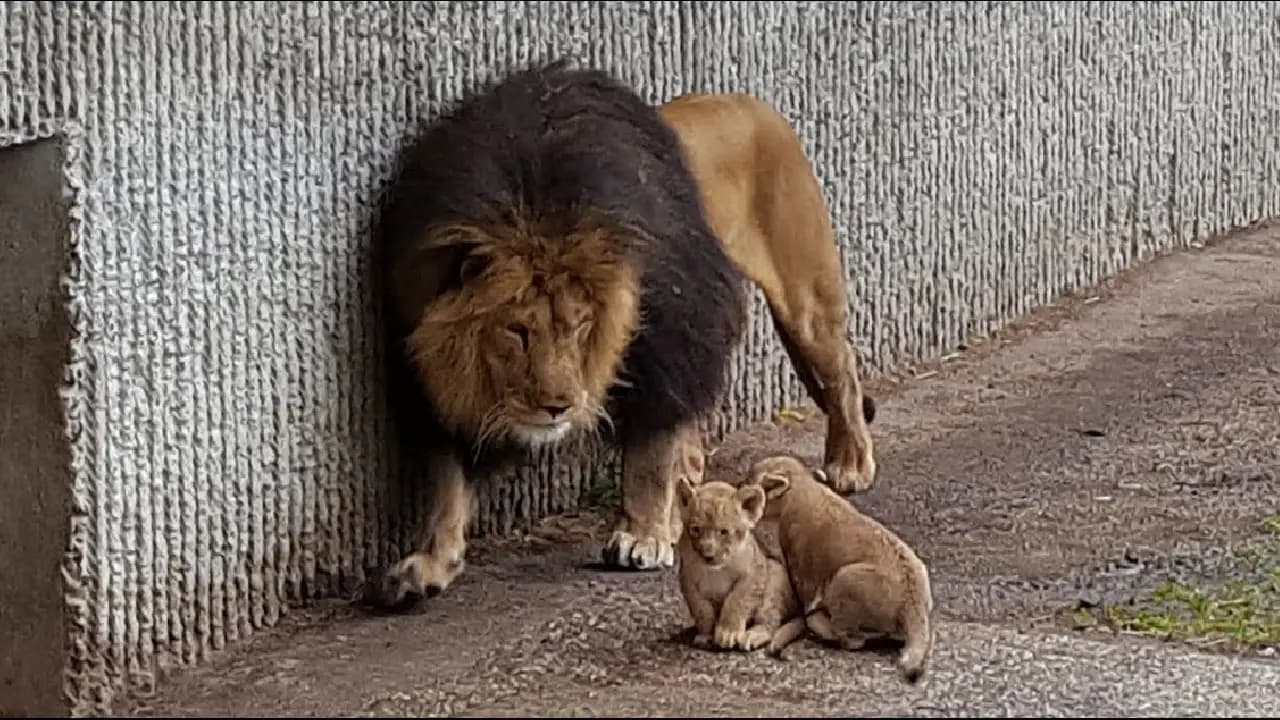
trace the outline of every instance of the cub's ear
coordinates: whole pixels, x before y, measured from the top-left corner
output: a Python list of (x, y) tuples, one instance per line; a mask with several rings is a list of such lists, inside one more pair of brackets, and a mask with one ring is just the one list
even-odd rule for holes
[(745, 514), (753, 524), (757, 523), (763, 515), (766, 499), (766, 492), (760, 485), (752, 483), (741, 486), (737, 492), (737, 497)]
[(785, 475), (780, 473), (775, 473), (767, 472), (762, 474), (758, 481), (759, 485), (763, 490), (767, 498), (771, 500), (779, 498), (787, 492), (790, 486), (789, 478)]
[(693, 485), (686, 476), (681, 475), (677, 483), (677, 498), (681, 509), (686, 510), (691, 506), (694, 500), (695, 492)]

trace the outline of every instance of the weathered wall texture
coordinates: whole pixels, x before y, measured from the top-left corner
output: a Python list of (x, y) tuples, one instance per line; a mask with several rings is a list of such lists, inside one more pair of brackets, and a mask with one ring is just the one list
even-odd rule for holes
[[(76, 500), (67, 565), (71, 666), (67, 685), (81, 713), (101, 706), (118, 677), (148, 683), (155, 663), (188, 662), (277, 618), (291, 598), (343, 590), (393, 553), (409, 524), (394, 509), (410, 492), (387, 480), (395, 461), (386, 454), (366, 241), (372, 201), (403, 134), (480, 77), (514, 62), (564, 53), (615, 70), (655, 102), (689, 89), (757, 92), (789, 114), (805, 138), (836, 214), (856, 320), (851, 328), (872, 366), (946, 351), (1067, 289), (1098, 280), (1152, 252), (1175, 247), (1278, 212), (1280, 6), (1267, 3), (383, 3), (0, 3), (0, 145), (65, 135), (67, 184), (74, 197), (71, 286), (76, 333), (65, 395)], [(758, 311), (716, 434), (758, 418), (802, 393), (763, 313)], [(573, 506), (607, 455), (562, 465), (557, 477), (539, 468), (485, 497), (481, 530), (502, 529), (515, 519)]]

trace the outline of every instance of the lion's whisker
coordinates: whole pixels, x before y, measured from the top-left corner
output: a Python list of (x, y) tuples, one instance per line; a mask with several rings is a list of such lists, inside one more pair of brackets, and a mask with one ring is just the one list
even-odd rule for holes
[(604, 444), (604, 437), (599, 423), (598, 423), (592, 425), (590, 436), (596, 445)]
[(500, 428), (504, 415), (501, 411), (501, 405), (494, 405), (484, 414), (473, 445), (473, 461), (478, 462), (483, 452), (486, 443), (496, 435)]
[(605, 405), (599, 404), (595, 406), (594, 413), (601, 422), (595, 425), (597, 439), (600, 439), (600, 428), (601, 424), (606, 425), (610, 434), (615, 433), (616, 429), (610, 413)]

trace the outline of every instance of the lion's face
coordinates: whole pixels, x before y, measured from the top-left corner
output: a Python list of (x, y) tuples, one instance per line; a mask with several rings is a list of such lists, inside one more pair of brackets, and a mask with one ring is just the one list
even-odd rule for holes
[(752, 531), (760, 521), (766, 500), (764, 491), (759, 485), (749, 484), (736, 488), (722, 481), (709, 481), (695, 488), (687, 479), (681, 478), (677, 486), (677, 490), (684, 527), (683, 531), (694, 549), (711, 568), (723, 566), (745, 545)]
[(457, 269), (458, 285), (427, 305), (410, 342), (414, 359), (444, 421), (456, 432), (472, 439), (478, 449), (488, 442), (503, 441), (531, 448), (560, 441), (575, 430), (593, 430), (604, 414), (604, 400), (636, 322), (638, 295), (636, 274), (601, 229), (551, 241), (545, 236), (506, 238), (502, 242), (474, 243), (463, 254)]
[(598, 412), (598, 397), (593, 397), (584, 376), (585, 363), (597, 311), (580, 290), (571, 287), (556, 295), (535, 292), (498, 308), (481, 332), (479, 340), (483, 348), (484, 369), (495, 392), (490, 431), (504, 433), (510, 438), (529, 446), (558, 442), (573, 429), (591, 426)]

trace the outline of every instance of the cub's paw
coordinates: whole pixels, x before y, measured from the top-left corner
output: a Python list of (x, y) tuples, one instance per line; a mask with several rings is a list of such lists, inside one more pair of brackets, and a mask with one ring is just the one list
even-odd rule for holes
[(673, 567), (675, 560), (674, 545), (669, 541), (651, 536), (637, 536), (624, 530), (617, 530), (602, 549), (602, 559), (605, 565), (617, 568), (643, 570), (654, 570)]
[(425, 598), (432, 598), (444, 591), (465, 568), (464, 559), (443, 560), (425, 552), (419, 552), (410, 555), (394, 565), (385, 572), (375, 597), (370, 598), (373, 604), (390, 611), (405, 611)]
[(773, 634), (768, 628), (762, 625), (754, 625), (742, 634), (739, 644), (739, 648), (746, 651), (753, 651), (764, 647), (769, 644)]
[(787, 645), (771, 640), (766, 648), (766, 654), (773, 659), (780, 661), (787, 661), (789, 658), (786, 652)]
[(870, 638), (865, 635), (857, 633), (841, 635), (838, 641), (841, 648), (847, 651), (860, 651), (866, 646)]
[(716, 647), (726, 650), (730, 650), (742, 648), (747, 632), (743, 630), (718, 625), (715, 629), (714, 634), (714, 642)]
[(693, 637), (691, 644), (693, 648), (704, 650), (711, 650), (714, 646), (713, 637), (709, 634), (698, 634)]

